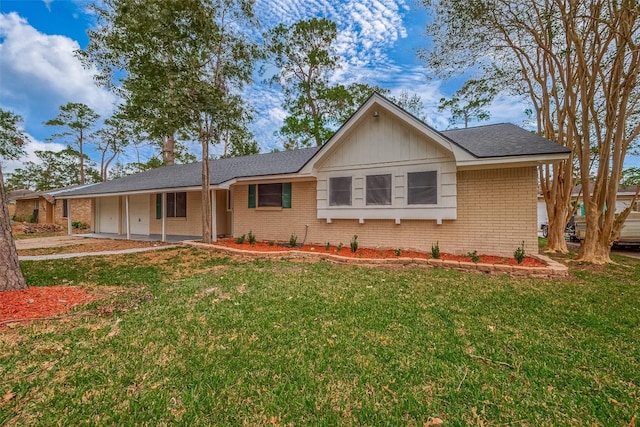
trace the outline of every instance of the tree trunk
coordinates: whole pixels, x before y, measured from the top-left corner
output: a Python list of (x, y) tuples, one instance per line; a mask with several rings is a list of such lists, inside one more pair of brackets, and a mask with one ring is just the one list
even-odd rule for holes
[(576, 261), (593, 263), (594, 264), (602, 264), (611, 263), (610, 254), (611, 243), (609, 242), (610, 236), (605, 233), (595, 224), (591, 226), (587, 223), (585, 238), (581, 246), (579, 254)]
[(83, 132), (81, 128), (80, 130), (80, 134), (78, 142), (79, 149), (80, 171), (80, 184), (83, 185), (85, 184), (85, 175), (84, 164), (83, 143)]
[(173, 165), (175, 162), (175, 138), (173, 134), (168, 136), (162, 140), (162, 151), (163, 163), (166, 165)]
[(202, 210), (202, 237), (204, 243), (211, 243), (212, 219), (210, 187), (209, 170), (208, 147), (208, 139), (206, 136), (202, 136)]
[(5, 190), (3, 180), (2, 171), (0, 165), (0, 270), (2, 273), (0, 276), (0, 292), (27, 288), (26, 282), (22, 274), (19, 266), (18, 257), (12, 233), (8, 209), (6, 202)]

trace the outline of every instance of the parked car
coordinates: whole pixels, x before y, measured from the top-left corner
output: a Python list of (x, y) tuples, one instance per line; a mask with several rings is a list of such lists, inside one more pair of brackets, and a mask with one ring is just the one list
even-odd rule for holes
[[(571, 218), (565, 228), (565, 240), (574, 241), (579, 241), (576, 234), (575, 215), (571, 217)], [(547, 238), (548, 236), (548, 223), (543, 223), (541, 226), (542, 237)]]

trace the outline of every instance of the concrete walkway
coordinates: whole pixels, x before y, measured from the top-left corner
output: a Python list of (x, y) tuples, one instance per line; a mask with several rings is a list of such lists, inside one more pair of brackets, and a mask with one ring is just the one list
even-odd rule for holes
[(165, 246), (161, 246), (138, 248), (134, 248), (110, 251), (94, 252), (84, 252), (60, 254), (39, 255), (33, 256), (19, 256), (19, 261), (38, 261), (45, 260), (62, 259), (95, 256), (103, 256), (125, 254), (159, 250), (168, 249), (178, 247), (178, 245), (169, 245)]

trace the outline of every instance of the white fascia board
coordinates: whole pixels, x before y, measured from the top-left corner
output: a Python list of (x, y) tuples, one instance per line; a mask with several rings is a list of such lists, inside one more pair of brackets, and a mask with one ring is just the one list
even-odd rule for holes
[[(144, 194), (168, 193), (177, 192), (186, 192), (201, 191), (203, 187), (199, 186), (194, 186), (190, 187), (170, 188), (161, 188), (151, 189), (132, 191), (118, 192), (94, 194), (78, 195), (61, 195), (56, 198), (63, 199), (72, 199), (93, 198), (97, 198), (119, 196), (135, 195)], [(209, 189), (217, 189), (217, 186), (212, 185)]]
[(228, 188), (232, 185), (237, 184), (256, 184), (272, 182), (290, 182), (311, 181), (316, 179), (315, 175), (299, 173), (272, 175), (258, 176), (237, 178), (226, 182), (220, 185), (221, 188)]
[(456, 163), (458, 170), (472, 170), (487, 169), (508, 168), (530, 166), (538, 166), (544, 164), (548, 164), (568, 159), (568, 153), (561, 153), (557, 154), (521, 156), (505, 157), (499, 157), (481, 158), (465, 160), (457, 160)]

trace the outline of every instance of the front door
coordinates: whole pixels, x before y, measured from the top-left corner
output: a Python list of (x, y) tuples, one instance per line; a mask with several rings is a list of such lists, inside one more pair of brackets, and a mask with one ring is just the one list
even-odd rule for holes
[(98, 198), (96, 203), (98, 211), (98, 233), (110, 233), (119, 234), (119, 221), (120, 217), (119, 210), (119, 197), (115, 196), (116, 197), (108, 197)]
[(150, 208), (149, 195), (131, 195), (129, 198), (129, 221), (131, 234), (149, 235), (150, 233), (149, 229), (150, 217)]

